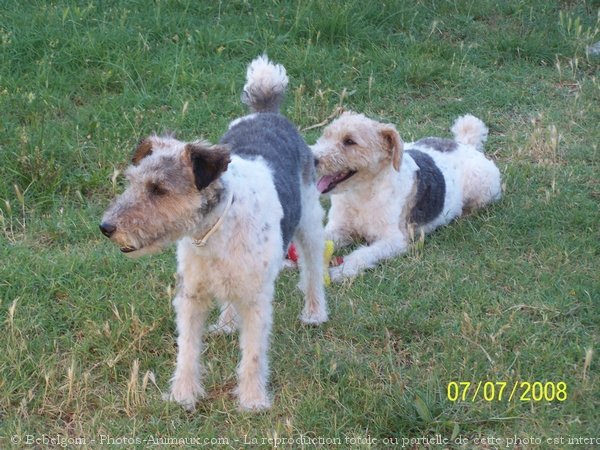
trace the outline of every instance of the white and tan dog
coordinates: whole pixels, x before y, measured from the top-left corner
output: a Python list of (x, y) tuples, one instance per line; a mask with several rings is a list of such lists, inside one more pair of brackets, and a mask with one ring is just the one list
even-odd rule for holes
[(317, 161), (318, 191), (332, 195), (325, 238), (334, 240), (337, 248), (347, 246), (357, 237), (367, 242), (345, 257), (342, 265), (331, 269), (332, 281), (355, 276), (364, 269), (373, 267), (381, 260), (399, 255), (407, 250), (411, 229), (427, 233), (459, 217), (463, 212), (481, 207), (501, 197), (501, 175), (495, 164), (483, 155), (483, 142), (487, 139), (488, 129), (482, 121), (470, 114), (457, 119), (452, 128), (454, 139), (428, 138), (404, 145), (394, 125), (381, 123), (356, 113), (346, 112), (327, 127), (312, 149)]

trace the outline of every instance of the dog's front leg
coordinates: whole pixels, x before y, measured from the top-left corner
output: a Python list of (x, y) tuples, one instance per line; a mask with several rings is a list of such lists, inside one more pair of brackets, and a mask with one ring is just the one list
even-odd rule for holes
[(245, 410), (261, 410), (269, 408), (271, 403), (267, 393), (268, 373), (268, 349), (269, 339), (272, 323), (272, 308), (273, 286), (250, 300), (236, 302), (236, 309), (239, 315), (241, 360), (238, 367), (238, 382), (237, 393), (240, 409)]
[(182, 286), (173, 301), (176, 317), (178, 336), (177, 340), (178, 348), (176, 369), (171, 381), (171, 388), (168, 399), (178, 403), (188, 410), (193, 410), (197, 400), (205, 395), (201, 380), (201, 367), (199, 359), (201, 351), (202, 336), (205, 320), (211, 305), (211, 299), (186, 293), (185, 286)]
[(350, 254), (344, 257), (344, 261), (342, 265), (330, 269), (330, 274), (332, 281), (339, 282), (346, 278), (350, 278), (359, 274), (362, 270), (374, 267), (379, 261), (393, 257), (405, 252), (408, 246), (406, 238), (401, 234), (397, 234), (376, 241), (369, 245), (360, 247)]

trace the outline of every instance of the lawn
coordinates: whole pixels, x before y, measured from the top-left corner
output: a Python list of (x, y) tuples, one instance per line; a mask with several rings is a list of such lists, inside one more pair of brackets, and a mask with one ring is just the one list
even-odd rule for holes
[[(587, 47), (600, 40), (599, 0), (496, 0), (362, 1), (288, 0), (27, 1), (0, 1), (0, 324), (0, 448), (182, 446), (186, 443), (207, 448), (542, 448), (588, 448), (600, 443), (600, 157), (600, 58), (587, 54)], [(184, 141), (202, 137), (216, 142), (231, 120), (245, 113), (239, 98), (248, 62), (263, 52), (286, 67), (291, 81), (283, 112), (301, 128), (309, 145), (317, 139), (325, 121), (341, 106), (396, 125), (405, 142), (432, 135), (447, 137), (455, 117), (470, 112), (491, 128), (486, 150), (503, 172), (503, 200), (417, 241), (408, 254), (386, 262), (347, 283), (327, 288), (331, 321), (315, 329), (298, 321), (302, 303), (295, 271), (284, 271), (277, 282), (271, 361), (272, 410), (261, 414), (239, 413), (232, 392), (238, 355), (237, 336), (208, 336), (204, 356), (207, 397), (192, 414), (161, 399), (173, 370), (176, 351), (172, 299), (175, 286), (175, 258), (173, 248), (155, 257), (128, 260), (97, 229), (103, 210), (124, 185), (123, 172), (138, 141), (149, 133), (175, 130)]]

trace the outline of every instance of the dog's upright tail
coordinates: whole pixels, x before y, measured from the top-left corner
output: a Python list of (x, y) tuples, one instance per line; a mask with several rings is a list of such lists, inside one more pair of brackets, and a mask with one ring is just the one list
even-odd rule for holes
[(451, 130), (454, 135), (455, 141), (462, 144), (474, 146), (478, 150), (483, 152), (483, 143), (487, 140), (488, 134), (488, 129), (484, 122), (472, 115), (468, 114), (458, 118), (454, 123)]
[(280, 64), (275, 64), (270, 61), (265, 53), (254, 59), (249, 65), (247, 71), (247, 79), (241, 97), (242, 102), (248, 106), (252, 112), (269, 112), (278, 113), (286, 91), (288, 80), (285, 68)]

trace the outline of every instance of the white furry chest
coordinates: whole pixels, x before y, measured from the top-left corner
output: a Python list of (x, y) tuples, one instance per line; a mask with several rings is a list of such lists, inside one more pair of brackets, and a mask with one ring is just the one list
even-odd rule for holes
[(400, 203), (392, 192), (381, 193), (383, 192), (363, 192), (363, 193), (340, 196), (340, 199), (336, 199), (332, 195), (332, 207), (335, 212), (341, 212), (344, 218), (345, 226), (352, 234), (359, 236), (370, 242), (386, 234), (392, 230), (397, 230), (397, 224), (401, 209)]
[(183, 238), (178, 244), (178, 271), (188, 279), (191, 277), (214, 297), (225, 300), (232, 295), (239, 296), (240, 292), (262, 284), (265, 273), (279, 270), (283, 256), (283, 246), (280, 227), (280, 222), (283, 214), (269, 170), (261, 161), (236, 160), (226, 180), (229, 189), (233, 191), (234, 198), (231, 207), (226, 213), (218, 230), (211, 235), (204, 246), (195, 246), (191, 237)]
[(329, 217), (332, 225), (344, 229), (351, 234), (364, 238), (368, 242), (372, 242), (386, 236), (394, 235), (398, 232), (401, 218), (413, 188), (415, 167), (409, 164), (403, 164), (399, 172), (390, 170), (379, 174), (377, 182), (363, 183), (355, 189), (336, 195), (332, 195), (332, 208)]
[[(389, 201), (385, 202), (378, 198), (372, 198), (362, 201), (362, 211), (357, 208), (347, 207), (348, 218), (348, 222), (354, 234), (361, 236), (368, 242), (375, 240), (382, 234), (393, 224), (397, 221), (396, 207)], [(369, 211), (380, 211), (376, 214), (370, 215), (365, 213), (365, 208)]]

